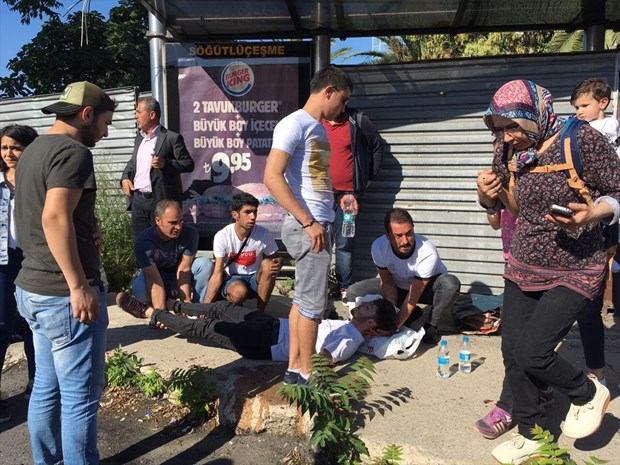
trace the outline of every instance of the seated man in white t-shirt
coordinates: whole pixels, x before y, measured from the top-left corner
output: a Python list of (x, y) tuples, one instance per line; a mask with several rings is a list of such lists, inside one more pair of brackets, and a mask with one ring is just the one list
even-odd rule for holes
[(425, 335), (421, 342), (436, 344), (441, 338), (437, 330), (438, 324), (445, 312), (451, 312), (460, 291), (460, 281), (454, 276), (449, 274), (433, 243), (425, 237), (414, 233), (413, 219), (405, 209), (395, 208), (387, 212), (384, 221), (385, 234), (374, 241), (371, 247), (371, 254), (380, 278), (372, 278), (354, 284), (347, 289), (351, 299), (369, 294), (380, 294), (400, 309), (398, 327), (414, 320), (421, 316), (421, 310), (416, 308), (418, 303), (431, 304), (432, 308), (430, 322), (424, 325)]
[[(242, 307), (226, 301), (221, 301), (211, 304), (189, 303), (167, 300), (167, 311), (154, 308), (125, 293), (118, 293), (116, 300), (117, 305), (123, 310), (137, 318), (149, 319), (150, 325), (161, 328), (166, 328), (188, 337), (205, 338), (223, 347), (234, 350), (244, 357), (252, 359), (282, 361), (288, 360), (289, 354), (290, 335), (289, 320), (285, 318), (276, 318), (260, 310)], [(362, 303), (351, 311), (352, 317), (351, 321), (333, 320), (324, 320), (319, 324), (315, 351), (323, 355), (333, 363), (345, 361), (355, 353), (364, 340), (364, 336), (371, 330), (381, 330), (391, 334), (396, 328), (397, 314), (393, 305), (384, 298)]]
[(214, 268), (205, 294), (204, 303), (213, 303), (221, 297), (237, 305), (241, 305), (249, 298), (258, 298), (258, 310), (264, 310), (273, 290), (276, 278), (283, 263), (278, 253), (277, 244), (268, 230), (255, 224), (259, 205), (259, 201), (251, 194), (243, 193), (234, 196), (232, 202), (232, 215), (234, 222), (215, 233), (213, 244), (213, 251), (215, 259)]

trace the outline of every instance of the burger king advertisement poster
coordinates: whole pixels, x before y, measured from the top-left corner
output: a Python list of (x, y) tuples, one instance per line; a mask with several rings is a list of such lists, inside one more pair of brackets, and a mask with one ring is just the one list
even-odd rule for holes
[[(270, 150), (274, 128), (281, 119), (299, 108), (301, 101), (305, 101), (308, 92), (309, 56), (287, 56), (285, 43), (277, 43), (278, 47), (268, 47), (261, 43), (229, 45), (228, 54), (233, 56), (222, 56), (223, 44), (218, 48), (212, 44), (208, 50), (198, 45), (186, 48), (193, 57), (178, 58), (179, 128), (195, 163), (194, 172), (182, 174), (184, 193), (183, 209), (185, 222), (194, 223), (203, 236), (212, 236), (231, 221), (232, 196), (243, 191), (253, 195), (260, 201), (257, 223), (269, 229), (278, 240), (286, 211), (278, 205), (262, 181), (267, 157)], [(304, 77), (304, 90), (300, 89), (300, 76)]]

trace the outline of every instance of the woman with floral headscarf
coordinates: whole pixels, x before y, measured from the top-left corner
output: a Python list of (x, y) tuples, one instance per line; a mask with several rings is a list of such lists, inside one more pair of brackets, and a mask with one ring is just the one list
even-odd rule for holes
[[(492, 451), (493, 457), (503, 463), (520, 464), (539, 448), (530, 431), (536, 425), (545, 428), (545, 411), (538, 399), (538, 379), (565, 393), (572, 401), (562, 430), (567, 437), (582, 438), (594, 433), (599, 427), (610, 398), (607, 388), (555, 352), (555, 348), (586, 309), (586, 305), (602, 292), (606, 260), (599, 223), (616, 223), (620, 214), (620, 161), (607, 141), (595, 130), (584, 124), (578, 131), (578, 141), (583, 168), (581, 176), (595, 201), (591, 207), (587, 205), (577, 190), (570, 188), (564, 171), (546, 172), (531, 172), (531, 168), (560, 164), (560, 132), (566, 120), (555, 115), (549, 91), (527, 80), (516, 80), (503, 85), (495, 94), (484, 118), (484, 122), (498, 140), (494, 149), (493, 169), (478, 190), (479, 202), (491, 212), (500, 205), (498, 198), (506, 199), (511, 177), (506, 154), (513, 152), (514, 174), (514, 198), (518, 212), (518, 221), (504, 275), (505, 285), (502, 332), (502, 350), (506, 374), (514, 399), (513, 413), (518, 425), (518, 434), (511, 440), (501, 444)], [(566, 206), (574, 212), (571, 216), (565, 217), (551, 213), (552, 204)]]

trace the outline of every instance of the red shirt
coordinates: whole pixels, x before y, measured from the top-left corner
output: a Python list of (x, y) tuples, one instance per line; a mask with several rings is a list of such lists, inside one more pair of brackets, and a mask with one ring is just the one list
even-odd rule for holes
[(328, 120), (323, 120), (323, 124), (326, 129), (331, 149), (330, 172), (332, 181), (332, 185), (335, 190), (349, 192), (353, 192), (353, 177), (354, 161), (351, 149), (350, 128), (349, 118), (346, 118), (345, 122), (332, 124)]

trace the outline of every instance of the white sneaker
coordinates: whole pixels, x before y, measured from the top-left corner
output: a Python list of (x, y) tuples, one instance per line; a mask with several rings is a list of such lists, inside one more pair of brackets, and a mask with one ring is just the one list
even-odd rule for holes
[(541, 455), (538, 452), (539, 445), (537, 441), (528, 439), (517, 433), (515, 433), (512, 439), (501, 444), (492, 450), (491, 454), (497, 461), (503, 464), (511, 464), (515, 465), (520, 464), (532, 457), (537, 457)]
[(599, 429), (610, 399), (610, 394), (608, 389), (603, 385), (592, 375), (587, 376), (596, 385), (596, 391), (593, 399), (587, 403), (580, 406), (572, 404), (565, 420), (562, 430), (564, 435), (569, 438), (578, 439), (586, 437), (594, 433)]

